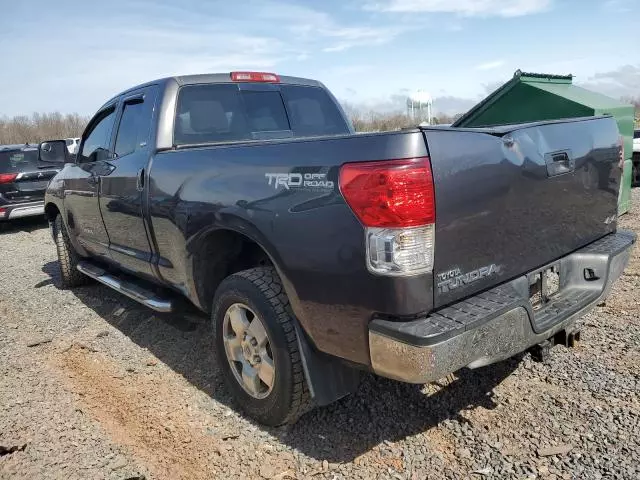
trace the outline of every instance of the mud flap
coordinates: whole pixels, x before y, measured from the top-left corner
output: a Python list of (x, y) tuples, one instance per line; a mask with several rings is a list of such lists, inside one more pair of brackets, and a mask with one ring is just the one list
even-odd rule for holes
[(316, 406), (326, 406), (356, 391), (360, 382), (360, 371), (346, 365), (338, 359), (324, 353), (320, 352), (313, 348), (305, 333), (296, 320), (295, 325), (299, 348), (301, 355), (305, 377), (312, 397)]

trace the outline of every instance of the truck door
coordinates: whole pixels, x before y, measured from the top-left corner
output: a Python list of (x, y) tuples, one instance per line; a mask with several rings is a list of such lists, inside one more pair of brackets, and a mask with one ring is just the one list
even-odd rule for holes
[(101, 175), (108, 171), (110, 167), (108, 163), (112, 155), (110, 148), (112, 131), (116, 115), (116, 107), (115, 103), (100, 110), (89, 123), (85, 131), (77, 159), (72, 171), (65, 181), (64, 196), (64, 202), (68, 227), (79, 243), (88, 251), (100, 257), (108, 258), (108, 249), (109, 239), (99, 210), (98, 195)]
[(110, 162), (111, 168), (102, 178), (99, 199), (100, 208), (109, 237), (109, 254), (112, 261), (124, 269), (153, 278), (150, 260), (152, 252), (145, 222), (144, 187), (148, 177), (146, 170), (150, 155), (150, 140), (152, 119), (157, 93), (157, 87), (151, 86), (126, 94), (118, 108), (118, 116), (113, 150), (114, 154)]

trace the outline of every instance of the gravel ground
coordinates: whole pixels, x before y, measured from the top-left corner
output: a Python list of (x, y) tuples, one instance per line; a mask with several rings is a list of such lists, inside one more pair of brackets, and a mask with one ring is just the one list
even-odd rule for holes
[[(329, 407), (308, 413), (294, 426), (267, 430), (236, 413), (213, 361), (212, 343), (206, 323), (198, 315), (160, 316), (96, 284), (70, 292), (57, 289), (56, 254), (45, 224), (34, 220), (19, 222), (0, 238), (0, 479), (121, 479), (298, 478), (478, 478), (559, 479), (640, 478), (640, 399), (638, 367), (640, 360), (640, 250), (636, 249), (631, 263), (608, 301), (583, 320), (582, 342), (575, 349), (554, 348), (548, 364), (533, 363), (529, 354), (475, 371), (462, 371), (443, 382), (421, 387), (366, 376), (358, 393)], [(633, 212), (620, 219), (621, 226), (640, 231), (640, 188), (633, 192)]]

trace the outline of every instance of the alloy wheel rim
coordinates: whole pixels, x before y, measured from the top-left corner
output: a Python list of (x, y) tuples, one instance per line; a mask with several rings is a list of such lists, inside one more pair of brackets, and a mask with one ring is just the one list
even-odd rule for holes
[(231, 367), (232, 372), (236, 380), (249, 395), (257, 399), (264, 399), (269, 395), (273, 388), (276, 373), (271, 346), (271, 342), (266, 329), (260, 317), (246, 305), (238, 302), (229, 307), (225, 313), (223, 324), (223, 340), (226, 356)]

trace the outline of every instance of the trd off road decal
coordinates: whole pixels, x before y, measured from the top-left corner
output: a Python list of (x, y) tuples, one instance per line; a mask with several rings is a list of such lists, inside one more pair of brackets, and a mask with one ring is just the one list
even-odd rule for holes
[(441, 273), (437, 274), (437, 286), (440, 293), (446, 293), (452, 290), (472, 283), (484, 278), (501, 273), (500, 272), (500, 265), (492, 264), (462, 274), (461, 269), (457, 268)]
[(308, 189), (333, 189), (334, 185), (333, 181), (327, 179), (327, 173), (265, 173), (269, 186), (273, 186), (275, 190), (281, 187), (287, 189), (305, 188)]

